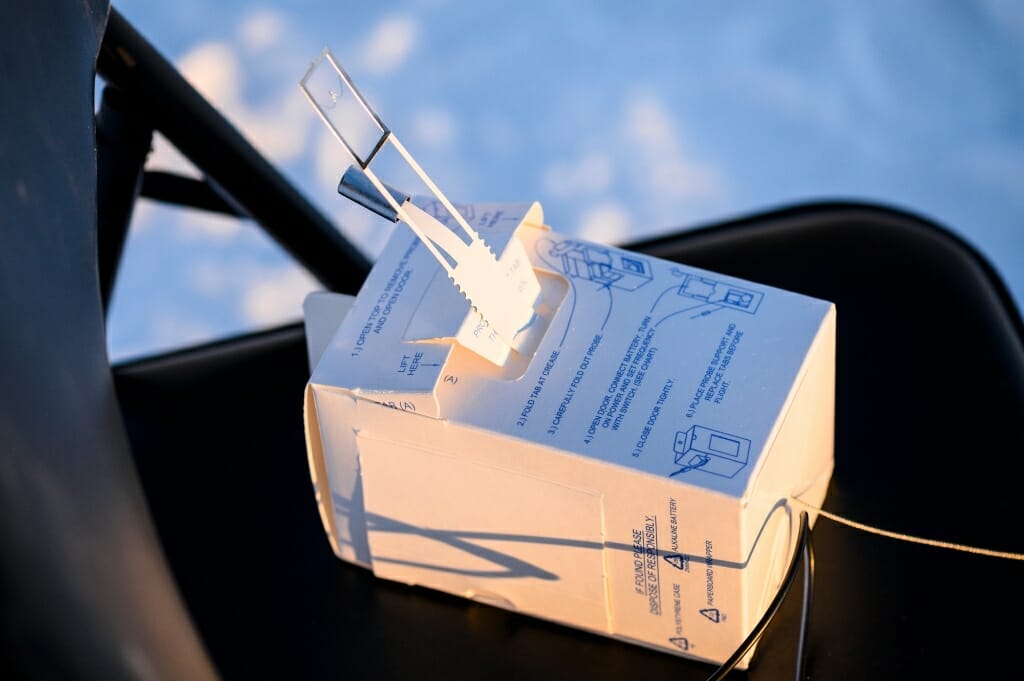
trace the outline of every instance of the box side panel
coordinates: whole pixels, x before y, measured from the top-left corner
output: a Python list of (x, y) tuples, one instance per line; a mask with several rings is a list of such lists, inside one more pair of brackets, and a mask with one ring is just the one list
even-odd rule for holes
[[(823, 500), (834, 466), (835, 362), (835, 308), (823, 320), (821, 328), (810, 350), (801, 379), (794, 389), (793, 397), (767, 453), (764, 466), (753, 484), (743, 516), (744, 540), (751, 547), (750, 574), (745, 584), (750, 593), (744, 599), (748, 609), (744, 616), (744, 629), (752, 628), (776, 593), (792, 558), (802, 506), (789, 502), (790, 497), (797, 496), (809, 504), (819, 506)], [(786, 520), (774, 534), (776, 539), (767, 543), (771, 548), (766, 551), (764, 518), (773, 515)]]
[[(318, 421), (323, 466), (319, 474), (325, 474), (330, 494), (330, 519), (328, 530), (335, 551), (342, 559), (368, 567), (370, 563), (370, 553), (367, 541), (361, 479), (358, 461), (355, 432), (358, 416), (358, 400), (348, 393), (313, 385), (310, 390), (316, 414), (321, 415)], [(327, 413), (331, 417), (323, 418)]]
[(740, 552), (741, 500), (668, 478), (661, 478), (492, 433), (361, 402), (358, 406), (360, 428), (356, 435), (374, 571), (381, 577), (423, 585), (613, 636), (675, 654), (713, 661), (725, 660), (743, 638), (744, 580), (748, 579), (746, 555)]
[[(600, 494), (501, 468), (470, 462), (464, 458), (359, 434), (358, 439), (370, 550), (375, 574), (383, 578), (425, 586), (583, 628), (608, 631), (603, 565), (602, 504)], [(509, 445), (496, 440), (490, 444), (494, 449)]]
[(308, 466), (320, 517), (332, 549), (336, 555), (342, 556), (336, 537), (333, 503), (331, 498), (330, 483), (325, 463), (318, 415), (312, 386), (307, 384), (304, 392), (303, 413)]
[[(429, 442), (431, 448), (459, 458), (463, 463), (510, 471), (565, 487), (600, 491), (602, 496), (604, 563), (593, 568), (606, 576), (612, 635), (676, 654), (707, 659), (724, 659), (741, 639), (741, 568), (747, 554), (740, 552), (740, 500), (695, 486), (676, 478), (659, 477), (475, 428), (423, 418), (364, 403), (360, 407), (360, 452), (366, 452), (365, 438), (393, 440), (414, 450)], [(460, 514), (471, 516), (483, 501), (465, 502)], [(463, 498), (464, 491), (458, 487), (452, 490), (452, 498)], [(369, 477), (364, 460), (364, 485)], [(712, 609), (719, 608), (722, 614), (716, 617)], [(549, 617), (544, 611), (531, 614)], [(662, 455), (672, 458), (668, 448)]]
[(607, 565), (613, 632), (620, 637), (678, 654), (719, 662), (727, 657), (742, 638), (741, 626), (743, 564), (725, 558), (736, 553), (740, 506), (737, 499), (672, 480), (659, 480), (649, 475), (618, 473), (616, 487), (605, 490)]

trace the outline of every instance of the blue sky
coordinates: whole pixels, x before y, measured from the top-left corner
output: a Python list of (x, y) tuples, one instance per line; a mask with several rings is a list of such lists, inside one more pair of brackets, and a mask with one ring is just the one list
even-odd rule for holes
[[(390, 228), (339, 197), (334, 189), (348, 159), (301, 95), (297, 83), (323, 46), (332, 50), (376, 109), (450, 198), (457, 201), (540, 201), (554, 230), (614, 244), (809, 200), (868, 200), (898, 207), (935, 220), (967, 239), (990, 259), (1021, 305), (1024, 296), (1024, 5), (1012, 1), (752, 3), (486, 3), (433, 0), (379, 3), (146, 2), (128, 0), (115, 6), (373, 259)], [(301, 300), (318, 286), (256, 229), (242, 222), (139, 203), (113, 302), (108, 340), (112, 357), (119, 359), (300, 319)], [(166, 142), (158, 139), (149, 166), (195, 173)]]

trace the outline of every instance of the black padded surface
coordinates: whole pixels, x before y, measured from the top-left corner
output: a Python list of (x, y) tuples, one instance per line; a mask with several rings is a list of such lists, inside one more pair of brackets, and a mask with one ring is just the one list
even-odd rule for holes
[(97, 270), (93, 105), (94, 61), (107, 16), (108, 3), (98, 1), (72, 3), (5, 3), (0, 31), (0, 111), (4, 112), (0, 141), (0, 469), (0, 678), (112, 679), (151, 678), (207, 679), (214, 674), (181, 602), (160, 549), (133, 466), (108, 366)]
[[(116, 383), (143, 483), (175, 575), (216, 665), (227, 678), (703, 679), (712, 667), (422, 589), (386, 582), (334, 558), (320, 525), (307, 472), (300, 401), (308, 370), (300, 325), (116, 368)], [(836, 468), (825, 508), (889, 529), (1005, 550), (1024, 551), (1024, 536), (1014, 502), (1019, 484), (1011, 472), (1024, 430), (1024, 350), (1019, 312), (984, 260), (948, 232), (916, 217), (881, 207), (837, 204), (799, 207), (638, 244), (637, 250), (835, 301), (838, 311)], [(810, 678), (826, 679), (947, 678), (953, 673), (1009, 672), (1024, 599), (1022, 564), (903, 543), (822, 521), (814, 529), (817, 569), (810, 641)], [(799, 596), (794, 592), (767, 633), (748, 679), (792, 678)]]
[[(0, 250), (0, 678), (197, 679), (216, 675), (203, 646), (226, 678), (522, 678), (703, 679), (711, 667), (421, 589), (386, 583), (333, 557), (320, 526), (306, 469), (300, 398), (308, 372), (301, 326), (292, 327), (117, 368), (114, 383), (107, 365), (96, 263), (93, 61), (108, 15), (107, 2), (6, 6), (0, 49), (4, 132), (0, 137), (0, 196), (4, 213)], [(834, 300), (839, 308), (837, 465), (826, 508), (896, 530), (1009, 550), (1024, 551), (1016, 506), (1015, 458), (1024, 428), (1024, 356), (1020, 316), (984, 261), (942, 229), (911, 216), (873, 206), (817, 205), (764, 215), (637, 245), (649, 253)], [(898, 543), (820, 521), (815, 530), (818, 564), (809, 671), (812, 678), (842, 679), (1011, 675), (1023, 596), (1020, 564)], [(764, 640), (750, 678), (771, 679), (791, 676), (797, 601), (792, 597)]]

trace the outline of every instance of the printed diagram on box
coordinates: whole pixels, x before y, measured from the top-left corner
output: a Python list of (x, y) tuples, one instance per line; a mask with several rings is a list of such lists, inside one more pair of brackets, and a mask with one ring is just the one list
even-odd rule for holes
[(651, 308), (652, 314), (659, 306), (665, 309), (674, 308), (656, 322), (655, 326), (671, 317), (686, 313), (692, 319), (707, 316), (720, 310), (732, 310), (752, 315), (756, 313), (763, 299), (763, 293), (705, 276), (687, 273), (679, 268), (673, 268), (672, 275), (684, 277), (680, 285), (670, 287), (661, 293)]
[[(556, 241), (541, 238), (536, 245), (538, 256), (554, 271), (560, 271), (565, 275), (573, 292), (572, 310), (575, 311), (577, 284), (592, 283), (590, 290), (598, 292), (605, 291), (608, 296), (608, 308), (601, 325), (602, 330), (612, 311), (615, 295), (636, 291), (653, 280), (653, 269), (649, 260), (630, 252), (573, 240)], [(569, 317), (571, 323), (572, 312)]]
[(677, 432), (674, 445), (675, 463), (681, 467), (668, 476), (671, 477), (696, 471), (728, 478), (732, 478), (746, 466), (748, 462), (751, 443), (749, 439), (695, 424), (687, 430)]
[(670, 643), (682, 651), (687, 652), (690, 648), (690, 644), (687, 638), (683, 637), (674, 637), (668, 639)]
[(547, 254), (555, 260), (562, 272), (571, 278), (593, 281), (605, 288), (613, 287), (620, 290), (633, 291), (653, 280), (650, 262), (633, 254), (570, 240), (552, 244)]
[(720, 623), (724, 619), (720, 612), (717, 608), (707, 608), (698, 610), (700, 614), (709, 620), (714, 623)]

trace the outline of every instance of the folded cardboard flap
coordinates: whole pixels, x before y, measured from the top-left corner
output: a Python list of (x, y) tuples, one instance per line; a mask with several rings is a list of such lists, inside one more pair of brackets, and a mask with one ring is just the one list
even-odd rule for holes
[[(427, 586), (681, 655), (712, 661), (723, 661), (749, 631), (778, 587), (795, 540), (796, 519), (786, 500), (795, 493), (810, 503), (821, 503), (833, 469), (835, 307), (827, 302), (557, 234), (525, 219), (521, 210), (512, 234), (526, 249), (546, 291), (544, 325), (532, 356), (514, 352), (502, 369), (454, 343), (470, 312), (467, 304), (453, 315), (454, 298), (434, 286), (446, 283), (437, 264), (417, 254), (416, 238), (398, 228), (320, 358), (316, 360), (306, 393), (306, 426), (312, 476), (327, 532), (339, 557), (371, 568), (379, 577)], [(306, 308), (310, 332), (324, 332), (317, 320), (330, 294), (314, 294)], [(491, 205), (482, 213), (511, 215), (515, 209)]]
[[(466, 365), (472, 370), (486, 376), (512, 379), (522, 373), (567, 289), (562, 277), (543, 277), (538, 320), (522, 334), (521, 352), (510, 353), (509, 348), (491, 334), (421, 242), (401, 223), (362, 287), (364, 291), (375, 291), (373, 296), (359, 295), (331, 343), (334, 347), (316, 367), (319, 383), (343, 387), (362, 397), (437, 418), (441, 415), (438, 388), (446, 376)], [(502, 255), (513, 246), (521, 250), (522, 243), (512, 238), (517, 228), (527, 228), (540, 233), (546, 232), (540, 203), (526, 204), (482, 204), (464, 208), (469, 219), (491, 248)], [(477, 362), (475, 354), (490, 358), (491, 362)], [(429, 208), (430, 200), (416, 199)], [(453, 359), (456, 367), (446, 368)]]

